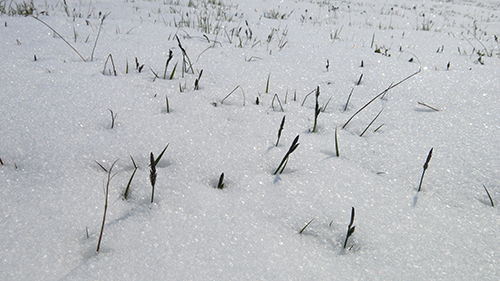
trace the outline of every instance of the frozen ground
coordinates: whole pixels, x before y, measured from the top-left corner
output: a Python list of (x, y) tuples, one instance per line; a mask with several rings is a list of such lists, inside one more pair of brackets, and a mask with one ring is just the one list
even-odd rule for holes
[[(500, 217), (497, 205), (493, 208), (483, 185), (487, 188), (494, 202), (500, 202), (500, 74), (500, 1), (221, 1), (204, 0), (156, 1), (34, 1), (34, 15), (52, 27), (82, 55), (83, 59), (40, 20), (15, 14), (23, 11), (22, 1), (0, 1), (0, 100), (0, 161), (0, 280), (500, 280)], [(109, 202), (100, 251), (96, 252), (104, 212), (106, 173), (96, 162), (108, 169), (117, 160), (109, 187)], [(154, 200), (151, 204), (150, 152), (156, 156), (169, 144), (158, 166)], [(272, 175), (297, 134), (300, 142), (282, 174)], [(380, 92), (417, 72), (366, 107), (342, 130), (347, 120)], [(313, 133), (315, 106), (314, 90), (319, 86), (320, 113)], [(417, 190), (429, 149), (434, 151), (424, 178), (421, 192)], [(343, 249), (353, 206), (355, 230)], [(123, 194), (135, 168), (131, 156), (138, 167), (126, 201)], [(183, 57), (179, 41), (189, 57), (187, 72), (182, 71)], [(287, 116), (279, 145), (275, 147), (282, 116)], [(225, 189), (215, 189), (221, 173), (225, 174)], [(173, 56), (163, 79), (169, 49)], [(361, 134), (383, 108), (382, 112), (361, 138)], [(340, 156), (335, 155), (336, 129)], [(112, 54), (117, 75), (107, 59)], [(202, 70), (198, 91), (193, 87)], [(102, 28), (93, 54), (94, 45), (102, 22)], [(116, 116), (113, 127), (110, 109)]]

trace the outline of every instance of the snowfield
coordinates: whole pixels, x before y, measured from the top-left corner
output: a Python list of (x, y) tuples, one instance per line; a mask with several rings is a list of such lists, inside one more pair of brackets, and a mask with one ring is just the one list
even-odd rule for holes
[[(500, 280), (500, 167), (500, 1), (394, 1), (156, 0), (40, 1), (0, 0), (0, 133), (0, 280)], [(290, 155), (282, 172), (274, 174), (297, 135), (299, 144)], [(151, 169), (157, 174), (152, 203)], [(98, 251), (103, 216), (107, 214)], [(286, 115), (278, 145), (278, 130)], [(216, 188), (224, 172), (223, 189)], [(151, 152), (157, 163), (151, 167)], [(109, 193), (105, 212), (106, 186)]]

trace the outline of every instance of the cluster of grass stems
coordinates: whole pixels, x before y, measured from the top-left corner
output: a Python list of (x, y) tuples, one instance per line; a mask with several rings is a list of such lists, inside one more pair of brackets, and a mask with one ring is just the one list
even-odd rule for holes
[[(76, 52), (79, 57), (85, 62), (86, 62), (86, 60), (75, 47), (74, 47), (62, 36), (52, 27), (44, 21), (39, 18), (39, 17), (31, 15), (33, 13), (29, 14), (35, 19), (42, 23), (50, 29), (60, 38), (75, 52)], [(105, 18), (111, 13), (107, 13), (102, 15), (101, 20), (96, 38), (94, 44), (91, 54), (90, 60), (93, 61), (94, 57), (94, 55), (97, 44), (102, 28)], [(76, 39), (76, 31), (74, 31), (75, 37), (75, 41)], [(115, 77), (116, 75), (116, 70), (115, 72)], [(108, 59), (110, 55), (109, 54)]]
[(157, 176), (156, 167), (159, 162), (160, 161), (169, 145), (168, 143), (163, 150), (157, 158), (155, 159), (153, 152), (150, 153), (150, 181), (152, 188), (151, 199), (151, 203), (155, 202), (154, 201), (154, 197), (155, 187)]
[(273, 175), (282, 174), (288, 162), (290, 154), (294, 152), (299, 145), (298, 141), (299, 139), (299, 135), (297, 135), (286, 154), (283, 158), (278, 167), (273, 174)]

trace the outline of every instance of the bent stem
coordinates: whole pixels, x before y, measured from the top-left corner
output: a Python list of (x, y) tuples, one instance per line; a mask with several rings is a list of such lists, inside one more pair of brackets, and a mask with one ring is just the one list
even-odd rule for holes
[(45, 25), (50, 29), (58, 36), (70, 47), (75, 51), (84, 62), (86, 62), (86, 61), (80, 53), (66, 40), (54, 29), (46, 23), (37, 17), (35, 16), (31, 16), (35, 19), (39, 21)]

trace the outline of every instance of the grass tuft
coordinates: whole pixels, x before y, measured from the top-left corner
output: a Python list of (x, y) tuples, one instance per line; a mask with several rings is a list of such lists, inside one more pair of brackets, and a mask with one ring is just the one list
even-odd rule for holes
[(157, 176), (156, 167), (159, 162), (164, 154), (169, 145), (168, 143), (163, 150), (157, 158), (155, 158), (152, 151), (150, 154), (150, 180), (152, 187), (151, 203), (153, 203), (154, 199), (154, 193)]

